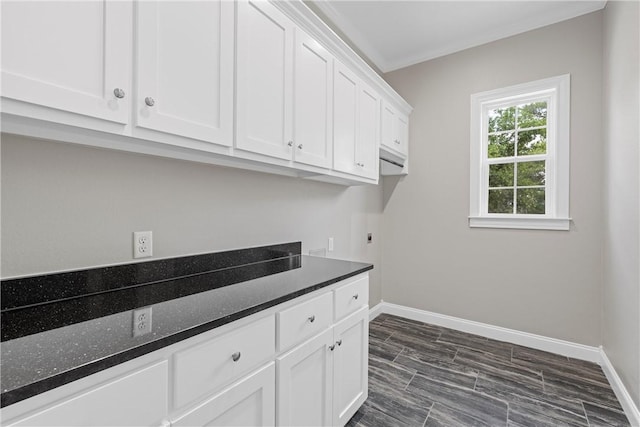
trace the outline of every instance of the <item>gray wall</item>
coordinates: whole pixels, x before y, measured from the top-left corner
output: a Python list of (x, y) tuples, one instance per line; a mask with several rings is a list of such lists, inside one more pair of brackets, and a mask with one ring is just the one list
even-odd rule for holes
[(637, 2), (609, 1), (604, 12), (604, 93), (605, 191), (604, 205), (605, 209), (603, 313), (603, 346), (605, 351), (638, 407), (640, 407), (640, 247), (639, 185), (640, 99), (639, 44), (640, 8)]
[[(380, 186), (349, 187), (168, 159), (2, 135), (2, 212), (2, 278), (132, 261), (132, 231), (153, 230), (154, 258), (160, 258), (301, 240), (305, 250), (327, 247), (327, 237), (335, 237), (335, 250), (327, 255), (331, 257), (372, 262), (376, 267), (371, 273), (371, 302), (380, 301), (380, 218), (382, 207), (382, 190)], [(374, 233), (374, 243), (366, 244), (366, 232)]]
[[(602, 159), (601, 126), (602, 14), (598, 12), (399, 70), (385, 75), (390, 84), (414, 107), (410, 127), (410, 175), (403, 180), (386, 179), (384, 183), (383, 248), (383, 299), (389, 302), (593, 346), (601, 345), (600, 325), (602, 266)], [(545, 231), (474, 229), (468, 228), (469, 202), (469, 146), (470, 94), (567, 73), (571, 73), (571, 167), (570, 214), (573, 219), (570, 231)]]

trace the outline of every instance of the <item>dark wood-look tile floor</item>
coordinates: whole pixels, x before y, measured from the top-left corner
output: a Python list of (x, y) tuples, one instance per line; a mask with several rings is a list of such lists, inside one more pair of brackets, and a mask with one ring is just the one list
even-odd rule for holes
[(499, 426), (512, 427), (543, 426), (630, 426), (627, 419), (601, 368), (595, 364), (533, 349), (389, 315), (383, 314), (370, 322), (369, 398), (346, 426), (353, 427), (404, 426)]

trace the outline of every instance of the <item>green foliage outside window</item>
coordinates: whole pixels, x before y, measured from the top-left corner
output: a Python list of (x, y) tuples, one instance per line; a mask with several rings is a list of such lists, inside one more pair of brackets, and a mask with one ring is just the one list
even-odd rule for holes
[(546, 164), (544, 160), (526, 160), (526, 156), (546, 154), (547, 134), (547, 101), (542, 101), (496, 109), (489, 111), (487, 155), (489, 159), (498, 159), (505, 158), (504, 162), (489, 164), (488, 213), (545, 214), (545, 184)]

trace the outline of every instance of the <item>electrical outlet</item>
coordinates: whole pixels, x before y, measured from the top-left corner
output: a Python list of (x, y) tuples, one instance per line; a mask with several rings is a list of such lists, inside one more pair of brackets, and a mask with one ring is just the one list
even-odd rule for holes
[(328, 240), (328, 251), (333, 251), (334, 249), (334, 239), (333, 237), (329, 237)]
[(133, 258), (139, 258), (150, 257), (153, 255), (152, 232), (150, 231), (146, 231), (142, 232), (133, 232)]
[(133, 311), (133, 324), (132, 329), (133, 337), (137, 337), (151, 332), (152, 328), (152, 306), (141, 308)]

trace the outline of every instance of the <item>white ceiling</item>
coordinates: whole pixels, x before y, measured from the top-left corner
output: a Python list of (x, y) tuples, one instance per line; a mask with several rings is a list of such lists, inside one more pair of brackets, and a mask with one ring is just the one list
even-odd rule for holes
[(581, 1), (573, 0), (536, 1), (524, 0), (489, 1), (479, 0), (471, 1), (433, 0), (411, 1), (388, 0), (364, 1), (342, 0), (312, 0), (314, 4), (383, 72), (387, 72), (441, 56), (548, 25), (601, 9), (605, 6), (606, 1), (594, 0)]

